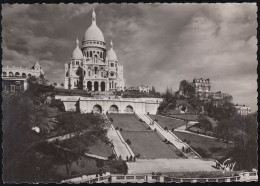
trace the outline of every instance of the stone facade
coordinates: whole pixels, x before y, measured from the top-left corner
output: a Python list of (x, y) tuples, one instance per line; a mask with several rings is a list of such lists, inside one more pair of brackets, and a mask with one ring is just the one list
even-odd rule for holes
[(217, 107), (223, 105), (223, 104), (225, 101), (232, 102), (233, 100), (232, 96), (231, 95), (226, 93), (223, 93), (220, 91), (216, 92), (212, 92), (210, 95), (210, 98), (213, 105)]
[(249, 106), (241, 105), (236, 104), (235, 107), (237, 109), (237, 113), (241, 115), (247, 115), (251, 113), (251, 108)]
[[(70, 62), (65, 64), (65, 80), (64, 85), (65, 89), (81, 89), (91, 91), (108, 91), (112, 90), (123, 91), (125, 88), (125, 84), (123, 76), (123, 66), (118, 63), (118, 59), (116, 54), (114, 50), (112, 40), (110, 43), (110, 49), (107, 51), (105, 42), (103, 34), (97, 26), (96, 21), (96, 15), (93, 9), (92, 18), (92, 24), (86, 31), (83, 38), (82, 44), (80, 50), (78, 38), (76, 42), (76, 47), (73, 52)], [(79, 68), (83, 72), (79, 76)]]
[(141, 92), (149, 93), (150, 90), (148, 86), (141, 85), (137, 87), (140, 93)]
[(27, 79), (33, 76), (37, 78), (38, 77), (41, 75), (45, 76), (44, 75), (44, 72), (38, 62), (38, 60), (31, 68), (13, 67), (6, 67), (2, 68), (2, 89), (3, 91), (20, 92), (27, 90), (28, 86)]
[(162, 98), (115, 98), (111, 99), (105, 98), (89, 98), (77, 96), (61, 96), (57, 95), (54, 99), (60, 99), (64, 104), (66, 112), (67, 111), (79, 111), (82, 113), (92, 113), (90, 112), (106, 114), (106, 112), (111, 113), (120, 113), (118, 114), (126, 113), (130, 113), (147, 114), (149, 111), (149, 114), (156, 114), (158, 108), (160, 103), (163, 101)]
[(208, 99), (210, 95), (211, 91), (211, 86), (210, 79), (196, 78), (194, 78), (193, 81), (193, 85), (195, 88), (195, 96), (199, 99), (203, 101), (209, 101), (209, 99)]

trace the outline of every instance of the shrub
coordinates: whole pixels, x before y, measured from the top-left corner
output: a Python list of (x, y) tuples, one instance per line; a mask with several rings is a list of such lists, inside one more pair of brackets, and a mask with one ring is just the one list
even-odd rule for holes
[(164, 130), (168, 130), (167, 126), (166, 128), (165, 126)]
[(172, 131), (174, 131), (174, 128), (172, 128)]
[(190, 141), (188, 139), (187, 144), (190, 144)]
[(134, 157), (139, 158), (142, 156), (139, 154), (138, 154)]
[(114, 129), (119, 130), (119, 128), (117, 127)]
[(121, 129), (120, 127), (120, 131), (123, 131), (122, 127)]
[(186, 142), (188, 140), (184, 139), (183, 141)]
[(146, 129), (151, 130), (151, 128), (149, 127)]
[(116, 159), (116, 155), (115, 154), (111, 154), (113, 155), (108, 156), (108, 160), (115, 160)]
[(59, 111), (64, 112), (65, 112), (65, 108), (63, 102), (60, 100), (52, 99), (50, 105), (50, 107), (54, 107), (59, 109)]

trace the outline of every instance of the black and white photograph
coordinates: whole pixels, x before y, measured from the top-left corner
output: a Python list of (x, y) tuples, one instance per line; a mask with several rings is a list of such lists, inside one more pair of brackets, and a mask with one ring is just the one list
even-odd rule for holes
[(2, 178), (4, 183), (112, 183), (188, 183), (254, 182), (258, 182), (258, 128), (257, 113), (258, 109), (257, 38), (257, 3), (117, 3), (21, 4), (2, 4), (1, 16), (2, 38), (2, 66), (1, 70), (2, 88)]

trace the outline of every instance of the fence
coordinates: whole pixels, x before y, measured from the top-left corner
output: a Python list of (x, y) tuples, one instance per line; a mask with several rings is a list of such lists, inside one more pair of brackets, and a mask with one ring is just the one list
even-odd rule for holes
[[(193, 183), (198, 182), (204, 183), (205, 182), (219, 182), (217, 183), (224, 182), (241, 182), (258, 181), (258, 173), (256, 172), (242, 172), (244, 173), (239, 173), (239, 175), (227, 177), (207, 178), (176, 178), (163, 175), (154, 175), (150, 174), (136, 175), (110, 175), (110, 174), (102, 176), (86, 179), (82, 179), (82, 177), (62, 181), (62, 183), (99, 183), (104, 182), (109, 183), (107, 182), (116, 183), (137, 183), (137, 182), (141, 183), (146, 182), (150, 183), (159, 182), (171, 183), (173, 182), (178, 183), (189, 182)], [(109, 180), (110, 176), (112, 178)]]

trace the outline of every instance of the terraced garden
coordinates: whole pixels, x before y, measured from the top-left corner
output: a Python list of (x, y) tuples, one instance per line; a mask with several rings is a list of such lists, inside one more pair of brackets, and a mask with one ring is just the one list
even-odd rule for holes
[(157, 119), (157, 123), (162, 127), (164, 128), (167, 127), (168, 129), (177, 128), (183, 125), (185, 125), (185, 122), (181, 120), (178, 120), (173, 118), (169, 118), (161, 116), (155, 115), (149, 115), (150, 118), (154, 120)]
[(223, 157), (224, 156), (226, 151), (227, 151), (227, 144), (222, 141), (211, 138), (200, 136), (199, 136), (195, 134), (186, 133), (182, 132), (178, 132), (174, 131), (173, 133), (184, 142), (185, 139), (191, 142), (190, 143), (189, 145), (204, 158), (218, 159)]
[(113, 120), (112, 124), (113, 124), (116, 129), (117, 126), (120, 130), (121, 127), (125, 132), (125, 130), (134, 131), (147, 131), (148, 126), (143, 122), (139, 121), (139, 120), (135, 114), (107, 114), (108, 118), (112, 118)]
[(107, 157), (106, 158), (111, 155), (112, 155), (112, 149), (110, 145), (108, 144), (106, 144), (100, 140), (98, 140), (95, 145), (92, 146), (88, 148), (87, 154), (88, 153), (98, 155), (103, 157)]
[(169, 158), (173, 159), (180, 158), (179, 153), (173, 146), (164, 143), (162, 138), (154, 131), (122, 131), (121, 133), (123, 137), (126, 141), (128, 138), (131, 142), (130, 148), (132, 149), (135, 155), (136, 155), (140, 154), (140, 158), (150, 159), (157, 158)]

